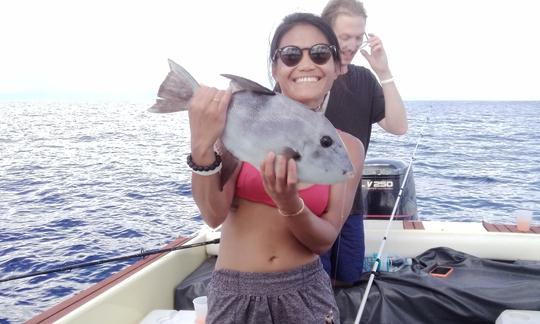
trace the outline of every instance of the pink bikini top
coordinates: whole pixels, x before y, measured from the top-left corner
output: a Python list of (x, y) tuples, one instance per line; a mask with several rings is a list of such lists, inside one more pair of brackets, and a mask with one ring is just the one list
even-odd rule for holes
[[(238, 175), (236, 182), (235, 196), (239, 198), (276, 207), (272, 200), (265, 190), (262, 182), (262, 178), (258, 170), (248, 163), (242, 161), (241, 169)], [(308, 187), (298, 190), (299, 195), (304, 201), (306, 207), (316, 215), (321, 216), (324, 212), (328, 204), (329, 197), (330, 185), (313, 185)]]

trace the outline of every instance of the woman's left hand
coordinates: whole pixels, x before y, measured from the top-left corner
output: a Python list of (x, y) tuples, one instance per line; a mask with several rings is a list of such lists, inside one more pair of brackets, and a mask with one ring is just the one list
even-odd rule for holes
[(260, 168), (261, 173), (265, 190), (272, 199), (278, 208), (285, 213), (289, 214), (293, 214), (301, 208), (301, 202), (297, 190), (297, 180), (296, 164), (293, 159), (288, 159), (282, 155), (277, 155), (273, 152), (269, 152), (265, 160), (261, 163)]

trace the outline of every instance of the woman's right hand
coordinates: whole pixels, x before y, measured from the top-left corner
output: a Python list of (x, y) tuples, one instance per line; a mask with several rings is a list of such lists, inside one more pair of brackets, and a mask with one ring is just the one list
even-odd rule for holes
[(282, 155), (277, 155), (273, 152), (269, 152), (264, 160), (260, 163), (260, 169), (265, 190), (277, 206), (279, 210), (283, 211), (287, 214), (293, 214), (302, 208), (302, 203), (298, 195), (298, 183), (296, 163), (293, 159), (288, 159)]
[(215, 157), (213, 151), (213, 146), (217, 139), (222, 135), (225, 125), (227, 109), (232, 94), (231, 90), (218, 90), (214, 88), (202, 86), (195, 91), (195, 92), (190, 102), (188, 111), (191, 135), (191, 149), (193, 161), (199, 165), (208, 165), (214, 162)]

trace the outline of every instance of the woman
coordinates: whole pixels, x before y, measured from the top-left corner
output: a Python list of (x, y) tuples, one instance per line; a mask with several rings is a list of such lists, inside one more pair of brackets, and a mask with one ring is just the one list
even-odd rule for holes
[[(328, 276), (322, 267), (318, 255), (329, 249), (336, 238), (351, 208), (356, 188), (360, 180), (364, 157), (364, 149), (360, 141), (348, 134), (339, 132), (355, 170), (355, 175), (345, 182), (332, 185), (308, 185), (297, 182), (295, 161), (270, 152), (260, 166), (253, 166), (243, 162), (220, 191), (220, 175), (215, 172), (192, 172), (192, 192), (204, 220), (212, 228), (222, 224), (220, 251), (208, 292), (208, 308), (207, 323), (323, 323), (327, 318), (339, 323), (339, 315)], [(270, 56), (273, 77), (279, 84), (284, 95), (303, 103), (315, 110), (320, 106), (339, 73), (340, 61), (338, 40), (330, 27), (320, 18), (314, 15), (301, 13), (287, 16), (276, 31), (271, 45)], [(212, 169), (220, 166), (220, 160), (212, 147), (223, 131), (227, 108), (231, 95), (230, 91), (219, 91), (213, 88), (200, 87), (190, 102), (189, 116), (191, 129), (191, 166)]]

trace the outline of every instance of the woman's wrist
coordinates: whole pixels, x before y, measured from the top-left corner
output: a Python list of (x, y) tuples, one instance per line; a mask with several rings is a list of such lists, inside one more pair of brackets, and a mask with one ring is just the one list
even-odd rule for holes
[(215, 152), (213, 147), (201, 147), (193, 146), (192, 144), (191, 151), (191, 158), (194, 163), (198, 165), (208, 165), (214, 162), (215, 160)]
[(299, 197), (299, 201), (298, 206), (296, 209), (291, 208), (289, 209), (285, 209), (285, 210), (279, 207), (278, 208), (278, 212), (283, 216), (288, 217), (292, 217), (300, 215), (305, 209), (305, 205), (303, 199)]
[(214, 160), (211, 164), (205, 165), (201, 165), (194, 162), (193, 159), (192, 154), (189, 154), (187, 158), (187, 165), (191, 168), (193, 173), (203, 176), (208, 176), (213, 175), (219, 173), (222, 167), (222, 163), (221, 156), (216, 152), (214, 152)]

